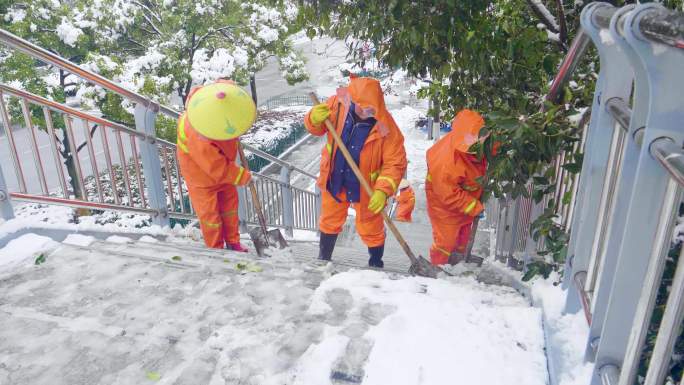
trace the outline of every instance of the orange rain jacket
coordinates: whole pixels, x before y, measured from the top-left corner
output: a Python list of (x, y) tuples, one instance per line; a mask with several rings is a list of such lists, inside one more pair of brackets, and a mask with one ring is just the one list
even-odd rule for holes
[(411, 187), (407, 187), (406, 189), (400, 191), (400, 194), (396, 197), (397, 205), (396, 220), (403, 222), (412, 222), (412, 212), (415, 206), (415, 193)]
[[(370, 131), (360, 155), (359, 167), (366, 180), (374, 190), (381, 190), (389, 196), (394, 195), (407, 167), (407, 161), (404, 146), (404, 138), (399, 128), (386, 108), (382, 89), (378, 80), (364, 77), (352, 77), (348, 87), (338, 89), (336, 95), (329, 98), (327, 104), (331, 112), (330, 119), (340, 135), (352, 101), (361, 108), (374, 107), (376, 124)], [(384, 243), (384, 225), (380, 214), (374, 214), (367, 208), (370, 197), (361, 188), (360, 202), (354, 205), (357, 215), (357, 230), (366, 244), (371, 247)], [(330, 234), (339, 233), (346, 218), (347, 202), (338, 202), (324, 194), (323, 204), (319, 227), (322, 232)], [(326, 187), (338, 147), (329, 133), (326, 146), (322, 149), (319, 179), (317, 185), (327, 194)], [(317, 137), (328, 133), (324, 124), (314, 125), (310, 120), (310, 111), (305, 118), (306, 129)], [(359, 225), (365, 226), (369, 228), (359, 228)], [(344, 212), (344, 216), (337, 212)]]
[(483, 191), (476, 179), (485, 175), (486, 167), (486, 159), (478, 159), (476, 155), (467, 153), (467, 149), (476, 141), (480, 130), (484, 125), (484, 119), (476, 112), (469, 110), (461, 110), (452, 122), (452, 130), (427, 151), (428, 174), (426, 180), (426, 192), (428, 212), (433, 228), (433, 245), (430, 253), (433, 264), (445, 264), (452, 251), (465, 252), (473, 218), (483, 212), (483, 205), (479, 200)]
[[(237, 165), (236, 161), (238, 139), (223, 141), (210, 140), (202, 136), (193, 129), (184, 112), (179, 119), (177, 130), (177, 155), (181, 172), (188, 188), (192, 204), (198, 216), (205, 243), (210, 248), (224, 248), (226, 243), (239, 243), (238, 214), (237, 210), (238, 204), (236, 185), (245, 185), (252, 178), (249, 170)], [(187, 99), (188, 103), (192, 96), (200, 87), (193, 90)]]

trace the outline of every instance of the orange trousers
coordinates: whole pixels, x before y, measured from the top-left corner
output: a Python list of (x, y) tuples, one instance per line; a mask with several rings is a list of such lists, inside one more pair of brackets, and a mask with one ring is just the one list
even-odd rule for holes
[(239, 229), (238, 204), (238, 195), (236, 187), (233, 185), (227, 184), (209, 188), (188, 186), (191, 202), (200, 222), (200, 226), (206, 246), (210, 248), (216, 248), (223, 249), (227, 243), (236, 243), (240, 242)]
[[(374, 214), (367, 208), (367, 204), (355, 203), (350, 204), (354, 209), (356, 213), (355, 224), (356, 230), (364, 243), (369, 247), (375, 247), (384, 245), (386, 236), (385, 234), (383, 218), (381, 214)], [(340, 194), (340, 202), (336, 201), (333, 197), (327, 190), (323, 190), (322, 195), (322, 203), (321, 214), (319, 220), (319, 228), (321, 232), (328, 234), (339, 234), (348, 216), (348, 210), (350, 203), (346, 201), (346, 192)]]
[(430, 257), (432, 265), (440, 265), (447, 264), (449, 255), (454, 252), (465, 253), (469, 239), (472, 227), (472, 218), (470, 221), (458, 223), (444, 223), (435, 218), (430, 217), (432, 225), (433, 239), (433, 243), (430, 249)]

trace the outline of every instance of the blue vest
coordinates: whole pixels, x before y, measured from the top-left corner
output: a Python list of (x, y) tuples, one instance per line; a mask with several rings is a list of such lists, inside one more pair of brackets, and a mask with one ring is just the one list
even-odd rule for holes
[[(327, 184), (327, 189), (335, 199), (339, 201), (337, 197), (343, 190), (346, 190), (346, 200), (349, 202), (360, 202), (360, 183), (354, 174), (351, 168), (342, 154), (338, 151), (335, 155), (332, 172)], [(373, 117), (362, 121), (354, 112), (354, 103), (351, 103), (348, 114), (347, 114), (341, 136), (342, 140), (347, 147), (357, 165), (359, 165), (360, 159), (360, 153), (369, 134), (376, 122)]]

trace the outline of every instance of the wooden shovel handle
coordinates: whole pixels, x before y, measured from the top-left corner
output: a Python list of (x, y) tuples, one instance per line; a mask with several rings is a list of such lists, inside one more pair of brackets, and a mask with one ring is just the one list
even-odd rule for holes
[[(258, 218), (259, 224), (262, 230), (265, 240), (268, 240), (268, 231), (262, 205), (257, 192), (256, 187), (253, 180), (248, 181), (248, 186), (250, 190), (254, 207)], [(245, 156), (243, 148), (239, 140), (237, 144), (242, 167), (249, 171), (249, 168), (246, 156)]]
[[(360, 183), (362, 187), (369, 196), (372, 196), (373, 190), (361, 172), (358, 166), (330, 120), (326, 118), (324, 124), (336, 143), (339, 151), (341, 151), (345, 159)], [(417, 263), (417, 258), (410, 248), (394, 223), (383, 208), (382, 213), (384, 220), (391, 231), (412, 263)], [(315, 106), (321, 103), (320, 102), (314, 92), (310, 93), (310, 97)]]

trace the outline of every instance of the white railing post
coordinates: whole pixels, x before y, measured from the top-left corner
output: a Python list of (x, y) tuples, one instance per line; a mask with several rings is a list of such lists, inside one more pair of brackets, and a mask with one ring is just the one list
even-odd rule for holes
[[(612, 286), (619, 257), (619, 249), (624, 233), (624, 228), (634, 184), (634, 179), (639, 160), (640, 146), (634, 138), (634, 134), (645, 127), (648, 111), (649, 102), (648, 81), (646, 71), (641, 61), (633, 49), (618, 31), (616, 23), (611, 23), (611, 35), (624, 51), (634, 71), (635, 79), (634, 86), (633, 107), (626, 139), (622, 153), (622, 158), (619, 170), (616, 170), (618, 177), (614, 191), (615, 197), (606, 228), (606, 237), (602, 249), (596, 257), (602, 261), (602, 267), (597, 275), (592, 302), (592, 316), (587, 347), (587, 357), (593, 359), (597, 345), (604, 323)], [(632, 5), (624, 7), (617, 11), (614, 18), (618, 20), (633, 9)]]
[(666, 9), (661, 5), (653, 3), (638, 6), (624, 18), (624, 36), (637, 54), (647, 73), (649, 95), (648, 102), (648, 113), (631, 196), (627, 206), (615, 208), (627, 211), (621, 243), (617, 253), (618, 259), (606, 312), (605, 320), (597, 343), (595, 373), (592, 379), (592, 385), (601, 384), (599, 369), (614, 364), (619, 370), (619, 385), (626, 385), (634, 383), (662, 275), (665, 259), (670, 247), (673, 226), (682, 197), (681, 188), (654, 156), (655, 144), (671, 140), (675, 149), (680, 149), (684, 139), (684, 132), (681, 125), (684, 120), (684, 101), (681, 97), (681, 91), (684, 87), (684, 79), (681, 75), (681, 69), (684, 62), (684, 50), (652, 42), (643, 36), (639, 28), (642, 17), (653, 13), (655, 9)]
[(10, 198), (9, 192), (7, 186), (2, 169), (0, 166), (0, 218), (7, 220), (14, 218), (14, 213)]
[(573, 314), (582, 309), (580, 298), (585, 287), (576, 287), (575, 274), (588, 271), (594, 241), (599, 223), (602, 194), (609, 161), (614, 130), (620, 130), (611, 114), (602, 107), (612, 98), (618, 97), (628, 100), (631, 90), (633, 75), (623, 51), (613, 42), (607, 40), (604, 34), (610, 35), (608, 30), (602, 30), (594, 24), (592, 17), (597, 9), (614, 7), (607, 3), (592, 3), (583, 10), (581, 19), (582, 27), (591, 38), (598, 50), (600, 59), (600, 72), (596, 87), (591, 119), (586, 142), (579, 189), (580, 193), (576, 202), (577, 212), (573, 220), (570, 243), (568, 249), (568, 263), (564, 275), (565, 287), (569, 288), (565, 311)]
[(286, 234), (291, 237), (293, 236), (294, 222), (294, 200), (291, 183), (291, 169), (288, 167), (281, 167), (280, 178), (280, 182), (282, 182), (282, 197), (281, 195), (283, 211), (283, 222)]
[(167, 200), (162, 176), (160, 156), (156, 141), (155, 123), (156, 119), (157, 109), (147, 107), (139, 103), (136, 105), (134, 114), (136, 130), (145, 133), (146, 139), (139, 147), (144, 173), (145, 185), (150, 207), (159, 213), (152, 218), (154, 224), (162, 226), (169, 226), (169, 221), (167, 205)]

